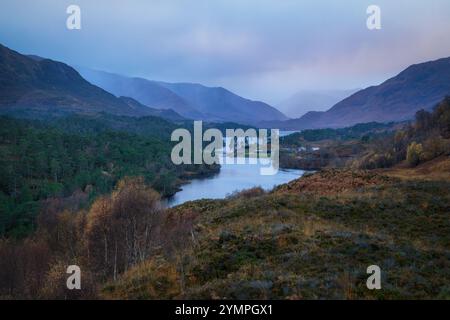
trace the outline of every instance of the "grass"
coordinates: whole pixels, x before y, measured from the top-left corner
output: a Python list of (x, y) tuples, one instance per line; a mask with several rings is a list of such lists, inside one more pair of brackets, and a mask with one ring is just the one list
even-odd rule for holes
[[(326, 170), (300, 179), (269, 192), (248, 192), (222, 200), (206, 200), (194, 201), (171, 209), (171, 214), (197, 213), (193, 231), (196, 241), (189, 248), (182, 263), (168, 254), (163, 258), (156, 257), (124, 274), (120, 280), (104, 288), (104, 296), (110, 298), (178, 298), (207, 299), (211, 298), (246, 299), (450, 299), (450, 182), (445, 173), (435, 172), (436, 168), (446, 168), (446, 163), (429, 165), (435, 179), (412, 178), (406, 169), (399, 168), (381, 172)], [(373, 264), (380, 266), (382, 271), (382, 290), (368, 290), (366, 268)], [(415, 169), (420, 173), (421, 167)]]

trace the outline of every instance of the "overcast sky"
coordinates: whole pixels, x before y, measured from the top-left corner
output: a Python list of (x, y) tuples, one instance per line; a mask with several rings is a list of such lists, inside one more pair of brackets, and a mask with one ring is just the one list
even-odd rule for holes
[[(450, 56), (450, 0), (317, 0), (311, 1), (297, 0), (70, 0), (0, 0), (0, 43), (20, 52), (39, 55), (72, 64), (128, 75), (173, 82), (196, 82), (212, 86), (223, 86), (243, 96), (275, 104), (299, 90), (338, 89), (358, 88), (379, 83), (411, 64)], [(372, 3), (381, 7), (382, 30), (371, 31), (366, 28), (366, 9)], [(72, 3), (81, 7), (81, 30), (66, 30), (66, 9)]]

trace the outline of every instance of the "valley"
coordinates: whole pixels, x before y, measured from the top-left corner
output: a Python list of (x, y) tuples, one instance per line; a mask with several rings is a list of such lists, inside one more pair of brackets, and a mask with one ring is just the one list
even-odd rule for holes
[[(0, 269), (9, 271), (0, 275), (0, 296), (22, 298), (119, 299), (422, 299), (449, 299), (448, 285), (450, 233), (449, 218), (450, 160), (449, 125), (450, 101), (446, 98), (430, 113), (417, 113), (415, 122), (397, 125), (371, 124), (336, 130), (312, 130), (283, 137), (290, 145), (326, 141), (320, 148), (329, 148), (350, 141), (373, 141), (354, 155), (350, 162), (342, 162), (337, 167), (330, 163), (318, 170), (271, 189), (255, 187), (232, 193), (221, 199), (205, 199), (185, 202), (168, 208), (162, 206), (157, 186), (146, 177), (123, 177), (103, 193), (80, 205), (80, 197), (64, 200), (53, 197), (43, 203), (28, 233), (13, 233), (0, 242)], [(64, 280), (64, 266), (74, 261), (84, 270), (83, 290), (75, 292), (63, 288), (58, 284)], [(382, 274), (382, 290), (368, 290), (366, 286), (366, 268), (370, 265), (380, 266)], [(61, 126), (69, 131), (104, 131), (81, 119), (80, 125), (73, 125), (71, 119)], [(130, 125), (130, 130), (146, 135), (155, 132), (146, 120), (130, 120), (142, 125)], [(14, 130), (4, 130), (2, 142), (14, 140)], [(116, 126), (124, 121), (113, 117), (109, 122)], [(27, 264), (25, 259), (38, 259), (39, 265)], [(29, 201), (38, 189), (31, 189)], [(17, 199), (26, 199), (22, 190)], [(24, 281), (23, 274), (34, 274)], [(20, 241), (11, 235), (26, 237)]]
[[(448, 71), (449, 58), (414, 65), (378, 86), (360, 90), (324, 112), (308, 113), (299, 119), (289, 119), (268, 104), (243, 98), (224, 88), (190, 83), (170, 83), (83, 70), (92, 83), (67, 64), (35, 56), (26, 56), (0, 45), (0, 251), (0, 299), (449, 299), (450, 241), (449, 207), (450, 171), (450, 105)], [(216, 129), (223, 134), (228, 129), (263, 129), (275, 126), (294, 131), (280, 136), (280, 171), (275, 176), (261, 176), (258, 166), (229, 166), (225, 164), (176, 164), (170, 156), (176, 142), (170, 138), (177, 128), (193, 136), (196, 117), (204, 121), (204, 129)], [(71, 290), (65, 286), (67, 265), (77, 265), (83, 273), (82, 290)], [(366, 284), (367, 266), (378, 265), (382, 273), (382, 290), (369, 290)], [(185, 154), (196, 154), (190, 144)], [(205, 140), (196, 145), (203, 148)]]

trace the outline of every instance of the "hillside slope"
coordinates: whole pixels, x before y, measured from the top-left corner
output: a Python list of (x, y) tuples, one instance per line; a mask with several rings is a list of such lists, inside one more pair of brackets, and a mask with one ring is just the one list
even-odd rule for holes
[[(406, 180), (388, 177), (382, 174), (364, 171), (332, 170), (305, 176), (268, 193), (254, 189), (224, 200), (203, 200), (186, 203), (169, 211), (169, 218), (185, 226), (192, 226), (192, 231), (179, 241), (184, 255), (162, 252), (124, 273), (119, 280), (105, 286), (102, 293), (103, 298), (125, 299), (181, 298), (186, 299), (400, 299), (449, 298), (447, 273), (450, 267), (448, 208), (450, 182)], [(367, 267), (374, 264), (382, 269), (382, 290), (367, 290)]]
[(249, 124), (254, 124), (260, 121), (271, 120), (287, 120), (287, 117), (275, 108), (263, 102), (250, 100), (239, 96), (224, 88), (220, 87), (207, 87), (199, 84), (185, 83), (170, 83), (158, 82), (163, 86), (171, 90), (189, 102), (210, 119), (216, 121), (231, 121)]
[(128, 96), (143, 104), (156, 109), (171, 109), (184, 117), (192, 119), (197, 119), (202, 117), (201, 113), (196, 110), (186, 101), (171, 91), (159, 85), (158, 83), (141, 78), (132, 78), (106, 72), (88, 69), (89, 68), (76, 67), (80, 74), (94, 84), (112, 93), (117, 96)]
[(394, 77), (377, 86), (373, 86), (359, 91), (338, 103), (326, 112), (310, 112), (298, 119), (289, 120), (285, 122), (279, 122), (265, 123), (265, 125), (287, 129), (332, 128), (350, 126), (358, 123), (402, 121), (412, 119), (417, 111), (421, 109), (430, 110), (450, 92), (450, 57), (433, 61), (412, 65)]
[(0, 112), (5, 113), (11, 112), (38, 113), (52, 113), (57, 114), (74, 112), (81, 113), (93, 113), (104, 112), (117, 115), (140, 116), (155, 115), (155, 111), (140, 104), (131, 105), (87, 81), (75, 70), (66, 64), (48, 59), (32, 56), (25, 56), (4, 46), (0, 45)]
[(262, 102), (249, 100), (239, 96), (223, 88), (217, 87), (207, 87), (199, 84), (187, 83), (170, 83), (154, 81), (141, 78), (131, 78), (120, 75), (78, 67), (79, 72), (91, 82), (118, 96), (129, 96), (142, 103), (151, 107), (159, 109), (172, 109), (184, 117), (196, 120), (223, 122), (230, 121), (245, 124), (254, 124), (260, 121), (279, 120), (285, 120), (288, 118), (276, 109)]

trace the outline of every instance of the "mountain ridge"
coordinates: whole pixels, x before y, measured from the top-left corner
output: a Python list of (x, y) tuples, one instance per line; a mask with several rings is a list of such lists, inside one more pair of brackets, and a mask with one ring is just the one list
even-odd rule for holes
[(64, 63), (33, 55), (24, 55), (0, 44), (0, 112), (9, 114), (20, 113), (47, 113), (51, 114), (80, 113), (94, 113), (105, 112), (117, 115), (134, 116), (156, 116), (172, 118), (178, 118), (171, 112), (165, 113), (136, 102), (132, 103), (118, 98), (101, 88), (90, 83), (85, 79), (72, 67)]
[(128, 77), (113, 73), (98, 70), (94, 70), (78, 66), (76, 69), (89, 81), (111, 93), (117, 96), (128, 96), (143, 104), (156, 109), (171, 109), (183, 116), (187, 118), (192, 118), (201, 117), (201, 114), (189, 105), (189, 103), (168, 89), (162, 87), (153, 81), (137, 77)]
[(90, 81), (95, 84), (116, 95), (124, 95), (129, 96), (144, 104), (154, 108), (162, 109), (166, 109), (170, 107), (183, 116), (191, 119), (198, 120), (224, 122), (230, 121), (245, 124), (255, 124), (260, 121), (267, 120), (287, 120), (288, 118), (275, 108), (263, 102), (250, 100), (235, 94), (227, 89), (222, 87), (210, 87), (196, 83), (171, 83), (127, 76), (81, 67), (77, 67), (80, 73)]
[(446, 96), (450, 94), (450, 56), (434, 60), (411, 65), (393, 77), (388, 79), (379, 85), (373, 86), (363, 89), (344, 99), (325, 112), (310, 112), (297, 119), (293, 119), (283, 122), (265, 122), (260, 125), (288, 129), (336, 128), (350, 126), (358, 123), (403, 121), (412, 119), (419, 109), (430, 110)]

